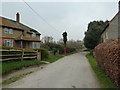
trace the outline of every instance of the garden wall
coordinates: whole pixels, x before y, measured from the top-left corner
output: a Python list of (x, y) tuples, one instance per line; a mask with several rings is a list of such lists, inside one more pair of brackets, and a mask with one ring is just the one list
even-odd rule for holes
[(120, 38), (118, 39), (113, 39), (106, 42), (102, 43), (95, 47), (95, 56), (98, 62), (99, 66), (103, 69), (113, 82), (116, 86), (120, 87), (120, 41), (119, 43), (120, 39)]

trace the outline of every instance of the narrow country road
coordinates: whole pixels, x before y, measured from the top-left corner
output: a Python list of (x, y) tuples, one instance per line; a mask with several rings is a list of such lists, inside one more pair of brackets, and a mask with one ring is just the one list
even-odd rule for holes
[(98, 81), (95, 75), (95, 74), (91, 68), (88, 61), (85, 56), (87, 54), (84, 52), (79, 52), (81, 53), (72, 54), (74, 55), (67, 56), (59, 60), (54, 63), (50, 64), (46, 67), (41, 70), (31, 74), (28, 76), (7, 86), (4, 87), (9, 88), (100, 88), (99, 82)]

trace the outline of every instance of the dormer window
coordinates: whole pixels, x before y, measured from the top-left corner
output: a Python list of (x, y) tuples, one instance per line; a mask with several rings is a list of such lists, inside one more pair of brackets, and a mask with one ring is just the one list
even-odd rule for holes
[(36, 33), (34, 31), (32, 34), (32, 37), (36, 37)]
[(4, 33), (13, 34), (13, 29), (5, 28), (4, 29)]

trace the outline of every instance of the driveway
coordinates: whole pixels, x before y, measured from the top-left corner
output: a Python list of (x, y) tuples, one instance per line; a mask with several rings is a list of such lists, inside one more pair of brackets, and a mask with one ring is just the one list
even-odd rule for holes
[(62, 58), (55, 62), (51, 64), (50, 64), (41, 70), (31, 74), (28, 76), (7, 86), (4, 87), (8, 88), (100, 88), (99, 82), (98, 81), (95, 75), (95, 74), (91, 68), (88, 61), (85, 56), (87, 54), (83, 52), (79, 52), (81, 53), (78, 53)]

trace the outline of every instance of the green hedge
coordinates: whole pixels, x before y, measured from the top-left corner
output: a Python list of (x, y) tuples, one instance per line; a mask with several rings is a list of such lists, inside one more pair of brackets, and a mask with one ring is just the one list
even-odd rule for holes
[(49, 53), (47, 49), (41, 48), (39, 49), (33, 49), (36, 51), (41, 52), (41, 58), (43, 61), (44, 58), (48, 58), (49, 57)]
[(33, 49), (28, 49), (22, 48), (10, 47), (0, 47), (2, 49), (10, 50), (11, 49), (18, 50), (22, 50), (33, 51)]

